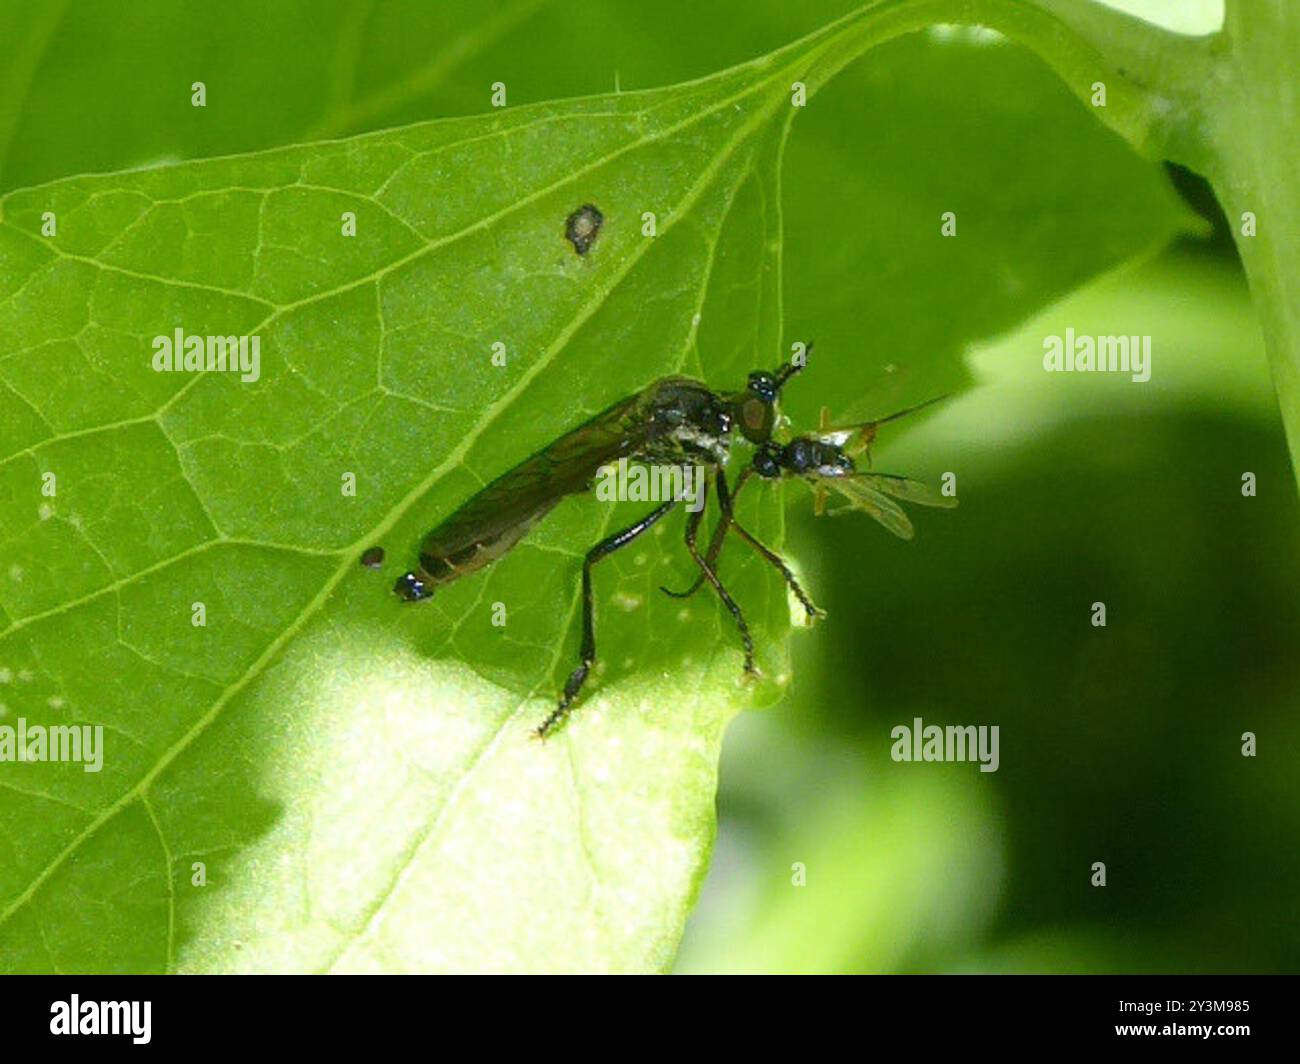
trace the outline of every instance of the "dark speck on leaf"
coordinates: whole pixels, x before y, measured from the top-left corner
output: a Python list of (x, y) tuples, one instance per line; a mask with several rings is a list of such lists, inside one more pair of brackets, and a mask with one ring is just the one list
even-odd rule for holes
[(565, 236), (571, 243), (579, 256), (585, 255), (597, 238), (604, 220), (602, 212), (592, 204), (585, 204), (570, 214), (566, 221)]
[(383, 548), (376, 546), (365, 551), (361, 558), (361, 564), (366, 567), (372, 569), (377, 569), (381, 567), (384, 560), (385, 554)]

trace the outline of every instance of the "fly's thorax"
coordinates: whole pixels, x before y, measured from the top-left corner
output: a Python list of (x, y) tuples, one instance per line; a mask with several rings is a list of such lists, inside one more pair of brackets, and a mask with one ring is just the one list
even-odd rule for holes
[(732, 425), (732, 418), (728, 403), (701, 383), (685, 378), (668, 378), (658, 383), (648, 397), (644, 415), (649, 418), (654, 428), (644, 450), (645, 457), (653, 461), (672, 462), (682, 461), (716, 463), (725, 462)]
[(687, 460), (723, 465), (727, 463), (729, 452), (729, 434), (725, 432), (719, 433), (687, 423), (675, 428), (670, 436), (681, 457)]
[(726, 465), (729, 457), (729, 437), (705, 432), (690, 424), (684, 424), (676, 427), (666, 434), (651, 441), (634, 459), (652, 465)]
[(730, 427), (730, 413), (724, 400), (701, 383), (685, 378), (669, 378), (659, 382), (650, 399), (649, 415), (656, 423), (668, 428), (689, 424), (701, 431), (719, 435), (727, 433)]

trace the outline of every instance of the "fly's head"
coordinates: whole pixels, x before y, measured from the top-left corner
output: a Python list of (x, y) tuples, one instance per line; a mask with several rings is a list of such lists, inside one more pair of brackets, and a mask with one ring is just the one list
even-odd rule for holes
[(735, 420), (743, 436), (751, 443), (761, 444), (769, 440), (776, 422), (776, 405), (777, 391), (774, 375), (761, 371), (755, 371), (749, 375), (748, 388), (734, 398), (732, 403), (735, 414)]
[(749, 374), (745, 391), (733, 395), (730, 401), (734, 419), (742, 434), (750, 443), (761, 445), (770, 440), (777, 421), (777, 403), (784, 384), (793, 376), (802, 370), (807, 362), (801, 357), (772, 372), (756, 370)]

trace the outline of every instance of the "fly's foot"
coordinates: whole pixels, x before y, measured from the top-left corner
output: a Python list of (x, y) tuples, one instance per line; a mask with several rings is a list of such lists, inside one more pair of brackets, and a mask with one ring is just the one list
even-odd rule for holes
[(819, 621), (823, 620), (827, 615), (826, 611), (818, 607), (809, 600), (800, 598), (800, 604), (804, 611), (806, 619), (805, 626), (810, 627)]
[(534, 729), (534, 737), (544, 740), (553, 733), (568, 715), (574, 702), (586, 679), (592, 665), (592, 661), (583, 661), (573, 672), (566, 682), (564, 691), (556, 707), (541, 725)]
[(569, 709), (568, 704), (562, 701), (541, 724), (532, 730), (531, 734), (534, 739), (544, 742), (557, 727), (567, 714)]

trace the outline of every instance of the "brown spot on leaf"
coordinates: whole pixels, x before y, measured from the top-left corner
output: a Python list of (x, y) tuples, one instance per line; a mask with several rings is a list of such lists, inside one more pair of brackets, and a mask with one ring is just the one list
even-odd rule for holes
[(598, 237), (604, 221), (603, 213), (592, 204), (585, 204), (570, 214), (566, 221), (565, 234), (579, 256), (584, 256)]

